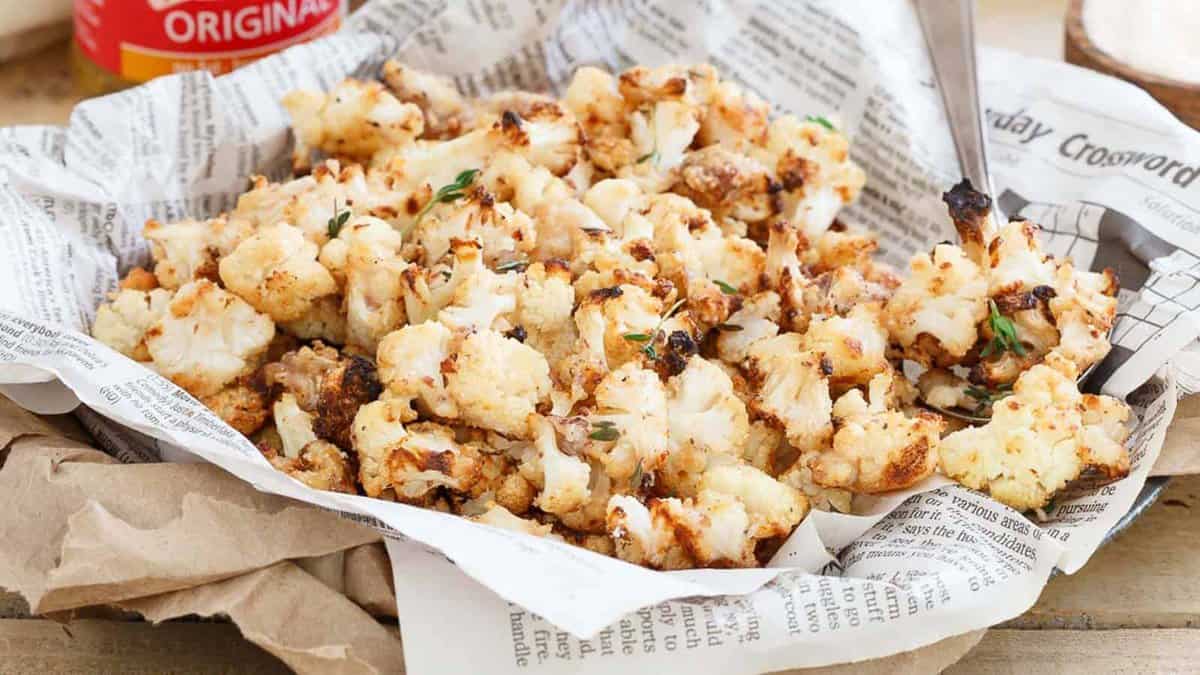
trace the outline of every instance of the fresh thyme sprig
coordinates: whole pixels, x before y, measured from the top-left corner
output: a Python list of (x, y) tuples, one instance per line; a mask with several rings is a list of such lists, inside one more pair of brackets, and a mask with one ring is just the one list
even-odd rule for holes
[(810, 122), (814, 122), (824, 127), (830, 131), (836, 131), (835, 126), (826, 118), (822, 116), (807, 115), (806, 120)]
[(1010, 350), (1020, 356), (1024, 356), (1027, 352), (1019, 339), (1016, 328), (1011, 319), (1001, 314), (994, 300), (989, 300), (990, 310), (988, 321), (994, 337), (982, 351), (980, 356), (985, 358), (994, 353), (999, 354), (1006, 350)]
[(604, 441), (614, 441), (618, 439), (620, 435), (613, 422), (608, 420), (597, 421), (592, 423), (593, 430), (588, 437), (593, 440)]
[(1003, 383), (998, 385), (993, 389), (989, 389), (972, 386), (967, 387), (963, 392), (977, 401), (974, 411), (977, 414), (984, 412), (988, 406), (1006, 397), (1012, 393), (1012, 383)]
[(713, 283), (721, 289), (723, 293), (730, 295), (735, 295), (739, 293), (738, 289), (732, 285), (722, 280), (714, 279)]
[(329, 239), (333, 239), (337, 238), (342, 228), (351, 216), (351, 211), (347, 209), (339, 211), (337, 200), (335, 198), (333, 211), (334, 215), (327, 221), (327, 228)]
[(500, 264), (495, 267), (494, 271), (499, 272), (506, 272), (512, 270), (520, 270), (527, 266), (529, 262), (519, 259), (515, 259)]
[(685, 299), (680, 299), (671, 306), (660, 318), (653, 331), (649, 333), (627, 333), (622, 337), (630, 342), (645, 343), (640, 349), (650, 360), (655, 360), (659, 357), (654, 346), (654, 340), (663, 325), (686, 301)]
[(632, 476), (631, 474), (630, 484), (636, 488), (640, 486), (642, 482), (644, 472), (643, 459), (639, 458), (636, 463)]
[(466, 190), (475, 180), (480, 173), (480, 169), (469, 169), (459, 173), (453, 182), (440, 188), (430, 200), (424, 205), (415, 218), (413, 226), (418, 225), (426, 214), (438, 203), (451, 203), (465, 196)]

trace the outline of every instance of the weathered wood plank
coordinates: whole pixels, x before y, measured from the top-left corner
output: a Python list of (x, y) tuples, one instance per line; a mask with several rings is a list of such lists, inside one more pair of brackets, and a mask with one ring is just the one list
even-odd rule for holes
[(1200, 626), (1200, 588), (1196, 555), (1200, 548), (1200, 476), (1175, 478), (1159, 501), (1125, 532), (1098, 552), (1078, 574), (1053, 579), (1031, 611), (1004, 626), (1013, 628), (1134, 628), (1138, 627), (1183, 628)]
[(947, 675), (1025, 675), (1031, 673), (1053, 673), (1057, 675), (1098, 675), (1106, 673), (1174, 673), (1197, 672), (1197, 656), (1200, 652), (1200, 631), (1183, 629), (1155, 629), (1091, 631), (1039, 631), (1008, 629), (995, 629), (988, 632), (980, 644), (959, 662), (943, 672)]
[(167, 672), (191, 675), (215, 673), (289, 673), (288, 669), (274, 657), (245, 640), (232, 624), (197, 622), (164, 623), (158, 626), (137, 622), (86, 620), (73, 622), (67, 626), (41, 619), (0, 619), (0, 671), (7, 673), (35, 673), (154, 674)]

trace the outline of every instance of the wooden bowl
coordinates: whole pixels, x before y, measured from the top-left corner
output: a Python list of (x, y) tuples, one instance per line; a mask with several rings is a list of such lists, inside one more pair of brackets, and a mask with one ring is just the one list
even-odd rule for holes
[(1070, 0), (1065, 26), (1064, 56), (1068, 62), (1129, 81), (1141, 87), (1184, 122), (1194, 128), (1200, 129), (1200, 84), (1186, 83), (1146, 72), (1119, 61), (1101, 50), (1092, 42), (1086, 32), (1083, 21), (1083, 7), (1085, 0)]

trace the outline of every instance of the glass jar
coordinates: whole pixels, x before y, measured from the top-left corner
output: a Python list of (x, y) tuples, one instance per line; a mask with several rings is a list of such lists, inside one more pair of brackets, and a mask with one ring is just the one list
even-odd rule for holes
[(292, 45), (330, 34), (339, 28), (347, 12), (347, 0), (74, 0), (74, 35), (71, 60), (77, 86), (87, 95), (102, 94), (144, 82), (157, 76), (194, 70), (207, 70), (218, 75)]

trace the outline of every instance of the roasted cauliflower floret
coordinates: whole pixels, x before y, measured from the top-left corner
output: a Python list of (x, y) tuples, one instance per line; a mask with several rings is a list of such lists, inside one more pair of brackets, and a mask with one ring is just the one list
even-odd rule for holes
[(283, 393), (272, 407), (272, 415), (281, 444), (281, 450), (285, 458), (292, 459), (299, 457), (304, 447), (310, 443), (318, 439), (313, 429), (313, 417), (301, 408), (295, 395), (291, 393)]
[(473, 116), (469, 102), (462, 97), (449, 79), (426, 72), (406, 67), (390, 59), (383, 64), (382, 76), (388, 87), (399, 101), (416, 105), (424, 116), (423, 138), (442, 139), (455, 137), (472, 126)]
[(830, 397), (828, 377), (833, 368), (819, 353), (802, 350), (800, 335), (790, 333), (756, 342), (749, 350), (748, 370), (752, 381), (757, 385), (757, 391), (750, 405), (751, 411), (757, 416), (784, 430), (790, 443), (802, 450), (821, 446), (832, 433), (832, 402)]
[(526, 105), (506, 106), (491, 132), (499, 137), (499, 146), (518, 154), (534, 165), (543, 167), (556, 176), (564, 176), (582, 159), (583, 143), (582, 132), (573, 115), (567, 108), (552, 100), (534, 101)]
[(264, 449), (264, 454), (276, 469), (315, 489), (353, 494), (357, 493), (353, 470), (349, 461), (343, 452), (336, 446), (326, 441), (314, 440), (303, 447), (295, 457), (281, 457), (269, 449)]
[(791, 467), (778, 476), (778, 481), (795, 488), (804, 494), (811, 508), (827, 512), (852, 513), (854, 494), (847, 489), (826, 487), (818, 484), (815, 480), (810, 465), (820, 454), (823, 450), (812, 450), (798, 455)]
[(1060, 333), (1060, 340), (1056, 350), (1076, 364), (1077, 368), (1081, 371), (1102, 360), (1111, 349), (1108, 336), (1116, 317), (1118, 282), (1112, 270), (1095, 273), (1075, 269), (1069, 261), (1059, 266), (1055, 276), (1055, 296), (1047, 303)]
[(631, 362), (610, 373), (597, 386), (594, 393), (596, 411), (588, 419), (597, 430), (607, 428), (615, 430), (615, 438), (608, 439), (614, 434), (594, 434), (596, 456), (602, 461), (609, 476), (618, 481), (626, 480), (636, 472), (639, 464), (644, 475), (662, 469), (669, 452), (669, 429), (666, 391), (658, 377), (653, 371), (642, 369), (638, 364)]
[(305, 239), (302, 231), (285, 223), (280, 223), (261, 229), (243, 241), (219, 263), (220, 276), (225, 287), (277, 322), (285, 322), (299, 319), (309, 312), (319, 298), (335, 293), (338, 289), (334, 277), (316, 260), (319, 246)]
[(157, 288), (149, 291), (121, 290), (111, 295), (109, 301), (98, 308), (91, 332), (93, 337), (119, 352), (137, 361), (149, 361), (150, 357), (145, 340), (147, 330), (163, 315), (172, 296), (172, 292)]
[(805, 236), (812, 242), (829, 228), (841, 207), (855, 199), (865, 183), (865, 172), (849, 159), (849, 143), (844, 135), (818, 121), (802, 121), (791, 115), (785, 115), (773, 121), (768, 128), (764, 162), (773, 167), (782, 188), (783, 217), (798, 225)]
[(217, 262), (253, 233), (253, 225), (242, 218), (222, 216), (206, 220), (196, 220), (190, 219), (168, 224), (151, 219), (147, 221), (142, 233), (150, 244), (152, 256), (155, 262), (154, 273), (161, 288), (173, 290), (194, 279), (208, 279), (216, 282), (218, 275)]
[(618, 177), (632, 180), (649, 193), (663, 192), (676, 182), (679, 173), (678, 169), (700, 126), (700, 108), (680, 101), (660, 101), (648, 107), (647, 111), (636, 111), (630, 115), (631, 137), (637, 154), (634, 163), (623, 166), (616, 172)]
[(988, 316), (987, 282), (979, 267), (969, 260), (961, 249), (949, 244), (938, 244), (931, 255), (918, 253), (911, 261), (911, 275), (901, 283), (885, 308), (885, 320), (892, 338), (899, 342), (906, 357), (923, 364), (947, 366), (961, 361), (974, 345), (978, 337), (977, 324)]
[(607, 520), (608, 530), (616, 545), (616, 554), (620, 559), (652, 568), (664, 570), (704, 567), (751, 567), (757, 564), (754, 554), (755, 539), (751, 536), (751, 519), (742, 503), (733, 497), (708, 491), (693, 499), (648, 499), (644, 505), (632, 496), (616, 495), (610, 499)]
[(750, 348), (758, 341), (775, 337), (779, 332), (778, 324), (781, 314), (779, 295), (773, 291), (763, 291), (747, 299), (739, 310), (730, 315), (724, 324), (718, 327), (717, 352), (720, 358), (727, 363), (735, 365), (741, 364), (748, 355)]
[(364, 162), (382, 148), (407, 145), (421, 135), (424, 129), (424, 119), (421, 107), (401, 102), (377, 82), (362, 82), (348, 78), (327, 93), (298, 90), (284, 95), (282, 103), (292, 119), (296, 141), (293, 153), (293, 166), (307, 168), (313, 150)]
[(1037, 237), (1037, 226), (1027, 221), (1010, 221), (1001, 227), (996, 237), (990, 242), (988, 252), (990, 267), (988, 271), (989, 295), (995, 296), (1022, 291), (1030, 291), (1041, 286), (1053, 286), (1055, 278), (1055, 264), (1042, 250)]
[(198, 398), (214, 394), (234, 379), (253, 370), (274, 336), (274, 325), (268, 317), (255, 311), (249, 304), (206, 280), (187, 282), (174, 296), (161, 317), (146, 332), (146, 345), (156, 370)]
[(558, 379), (565, 372), (562, 367), (578, 337), (573, 319), (574, 305), (574, 290), (571, 285), (571, 275), (565, 264), (559, 261), (531, 264), (520, 277), (517, 292), (517, 307), (513, 321), (525, 334), (524, 342), (543, 354)]
[(250, 377), (242, 377), (213, 394), (200, 398), (201, 402), (237, 431), (247, 436), (254, 434), (265, 424), (269, 416), (266, 399), (262, 391), (252, 383)]
[(428, 321), (420, 324), (405, 326), (387, 335), (380, 343), (377, 354), (380, 379), (392, 404), (391, 408), (401, 421), (408, 422), (416, 419), (419, 411), (424, 415), (447, 419), (458, 418), (458, 406), (447, 390), (443, 366), (456, 350), (457, 342), (449, 328), (438, 322)]
[(729, 217), (748, 222), (757, 222), (774, 215), (778, 201), (773, 197), (779, 185), (772, 180), (769, 169), (752, 158), (736, 152), (726, 145), (712, 145), (686, 154), (680, 169), (678, 182), (673, 189), (721, 217)]
[(545, 512), (558, 515), (569, 513), (580, 507), (589, 498), (590, 466), (580, 458), (560, 452), (553, 426), (544, 418), (534, 415), (529, 423), (533, 431), (535, 441), (536, 464), (540, 478), (541, 488), (534, 503)]
[(739, 458), (749, 434), (749, 421), (745, 406), (735, 393), (732, 380), (719, 366), (695, 354), (688, 360), (686, 368), (667, 382), (667, 418), (669, 422), (670, 471), (696, 473), (704, 471), (711, 455), (719, 454)]
[(1113, 479), (1125, 476), (1130, 468), (1129, 456), (1123, 444), (1128, 432), (1125, 423), (1130, 413), (1124, 404), (1108, 396), (1081, 396), (1075, 382), (1077, 371), (1073, 362), (1052, 352), (1043, 364), (1033, 366), (1016, 381), (1012, 394), (994, 406), (991, 419), (985, 426), (968, 428), (952, 433), (942, 440), (940, 450), (942, 471), (951, 478), (971, 488), (987, 491), (992, 497), (1018, 510), (1043, 508), (1057, 491), (1089, 471)]
[(455, 330), (467, 330), (486, 329), (507, 330), (510, 326), (509, 319), (517, 307), (517, 292), (521, 282), (516, 275), (495, 273), (484, 266), (478, 248), (473, 246), (459, 246), (456, 250), (455, 268), (450, 280), (454, 287), (449, 303), (437, 314), (438, 321)]
[(922, 412), (911, 418), (896, 410), (888, 410), (880, 399), (885, 398), (888, 375), (878, 375), (871, 383), (871, 401), (869, 405), (858, 388), (851, 390), (838, 399), (833, 408), (836, 430), (831, 449), (808, 459), (814, 482), (825, 487), (844, 488), (856, 493), (879, 493), (907, 488), (930, 476), (936, 468), (938, 459), (937, 449), (944, 422), (936, 414)]
[(470, 446), (456, 442), (453, 429), (434, 423), (416, 423), (406, 427), (401, 423), (395, 406), (387, 401), (376, 401), (360, 408), (355, 420), (353, 434), (354, 446), (359, 458), (361, 483), (368, 496), (379, 496), (390, 490), (400, 501), (418, 504), (424, 503), (436, 487), (445, 487), (459, 493), (466, 493), (478, 477), (480, 468), (479, 455)]
[(746, 464), (719, 464), (704, 472), (700, 482), (701, 493), (710, 492), (734, 497), (743, 504), (751, 520), (751, 536), (756, 539), (789, 535), (809, 511), (808, 500), (801, 491), (794, 487), (781, 482), (756, 468)]
[(766, 142), (770, 105), (751, 92), (747, 92), (733, 82), (723, 81), (712, 87), (698, 139), (702, 146), (718, 145), (728, 148), (737, 148), (750, 145), (760, 145)]
[(598, 168), (609, 173), (615, 172), (620, 167), (633, 162), (637, 156), (632, 140), (628, 138), (629, 129), (627, 104), (618, 90), (616, 77), (594, 67), (582, 67), (576, 71), (565, 93), (564, 102), (578, 120), (585, 134), (585, 146), (587, 155)]
[(504, 202), (497, 202), (495, 196), (481, 186), (477, 186), (468, 193), (467, 198), (436, 206), (413, 230), (412, 239), (422, 247), (424, 264), (431, 267), (452, 250), (455, 240), (475, 239), (480, 243), (485, 261), (493, 265), (499, 260), (527, 256), (534, 248), (537, 242), (535, 224), (529, 216)]
[(471, 518), (476, 522), (494, 527), (522, 533), (538, 537), (546, 537), (551, 535), (553, 526), (549, 524), (544, 524), (534, 520), (519, 517), (500, 504), (492, 502), (487, 505), (484, 512)]
[(888, 369), (889, 365), (886, 355), (888, 336), (881, 320), (881, 307), (875, 304), (860, 304), (850, 311), (846, 317), (832, 316), (812, 319), (802, 341), (804, 348), (819, 353), (833, 364), (830, 377), (833, 382), (865, 385), (876, 375)]
[(545, 357), (529, 346), (490, 330), (481, 330), (464, 338), (452, 359), (444, 368), (446, 391), (458, 409), (459, 417), (467, 424), (517, 437), (530, 437), (528, 418), (538, 406), (548, 403), (552, 386)]
[(346, 343), (365, 353), (373, 353), (380, 339), (406, 321), (406, 271), (410, 266), (399, 254), (403, 241), (402, 236), (383, 220), (365, 216), (352, 219), (342, 227), (338, 237), (326, 243), (320, 254), (320, 262), (335, 275), (345, 279)]

